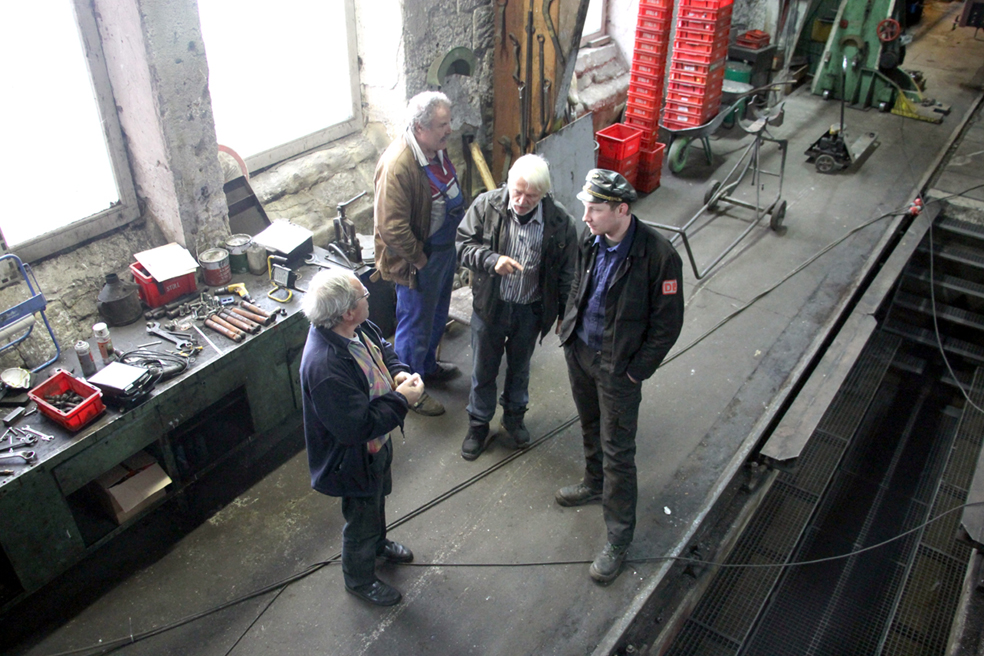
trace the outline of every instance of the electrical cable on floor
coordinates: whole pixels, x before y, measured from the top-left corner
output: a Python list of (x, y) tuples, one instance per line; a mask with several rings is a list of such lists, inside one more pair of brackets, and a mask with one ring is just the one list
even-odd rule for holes
[[(342, 554), (338, 553), (326, 560), (315, 563), (300, 572), (212, 608), (193, 614), (169, 624), (136, 634), (90, 646), (56, 653), (48, 656), (73, 656), (105, 653), (155, 636), (273, 591), (279, 591), (256, 616), (228, 650), (227, 655), (234, 649), (288, 585), (320, 570), (325, 566), (338, 563)], [(879, 543), (850, 552), (820, 559), (790, 563), (760, 564), (741, 564), (721, 563), (680, 556), (657, 556), (626, 559), (626, 563), (639, 563), (668, 561), (725, 568), (783, 568), (816, 564), (849, 558), (893, 543), (953, 512), (969, 507), (984, 505), (984, 501), (965, 504), (950, 509), (914, 528)], [(513, 453), (389, 524), (387, 530), (394, 529), (434, 507), (558, 435), (578, 421), (575, 415), (532, 442), (527, 448)], [(815, 261), (821, 256), (859, 231), (885, 218), (906, 214), (907, 210), (886, 213), (857, 226), (829, 244), (770, 287), (757, 295), (686, 346), (664, 359), (660, 368), (689, 350)], [(569, 560), (514, 563), (413, 563), (400, 565), (412, 567), (480, 568), (519, 568), (580, 565), (588, 564), (593, 560)], [(960, 196), (984, 186), (980, 183), (963, 191), (929, 201), (933, 203)]]

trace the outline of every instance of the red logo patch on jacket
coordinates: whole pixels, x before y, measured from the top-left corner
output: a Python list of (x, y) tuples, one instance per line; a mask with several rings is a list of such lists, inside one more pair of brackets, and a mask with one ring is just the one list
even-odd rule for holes
[(667, 280), (663, 282), (662, 289), (662, 293), (665, 295), (672, 295), (677, 293), (677, 280), (675, 279), (673, 280)]

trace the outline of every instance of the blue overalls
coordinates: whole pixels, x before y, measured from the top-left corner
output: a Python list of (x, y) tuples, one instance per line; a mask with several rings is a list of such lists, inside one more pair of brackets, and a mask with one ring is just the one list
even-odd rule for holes
[[(416, 272), (416, 289), (396, 284), (397, 299), (396, 308), (397, 326), (394, 338), (394, 347), (401, 361), (407, 364), (413, 372), (426, 376), (437, 369), (436, 351), (445, 330), (455, 271), (457, 267), (457, 255), (454, 247), (457, 228), (464, 215), (464, 199), (456, 176), (446, 185), (442, 185), (428, 167), (424, 167), (425, 172), (437, 188), (445, 203), (445, 222), (424, 244), (424, 252), (428, 259), (427, 265)], [(457, 193), (454, 198), (448, 196), (447, 191), (453, 184)]]

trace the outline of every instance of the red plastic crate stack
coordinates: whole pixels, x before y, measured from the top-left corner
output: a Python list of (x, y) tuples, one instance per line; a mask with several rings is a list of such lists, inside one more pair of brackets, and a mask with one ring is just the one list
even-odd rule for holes
[(684, 129), (702, 125), (718, 113), (728, 50), (732, 8), (731, 0), (681, 0), (678, 8), (676, 30), (673, 46), (666, 100), (662, 122), (665, 127), (671, 129)]
[(597, 162), (599, 168), (615, 171), (623, 175), (635, 187), (640, 153), (641, 131), (633, 126), (620, 123), (616, 123), (608, 127), (598, 131), (596, 135), (599, 147)]
[(626, 114), (625, 123), (642, 131), (636, 180), (630, 180), (639, 192), (648, 193), (658, 188), (662, 161), (663, 144), (658, 143), (659, 115), (664, 99), (664, 84), (667, 53), (669, 48), (673, 7), (673, 0), (639, 0), (639, 10)]

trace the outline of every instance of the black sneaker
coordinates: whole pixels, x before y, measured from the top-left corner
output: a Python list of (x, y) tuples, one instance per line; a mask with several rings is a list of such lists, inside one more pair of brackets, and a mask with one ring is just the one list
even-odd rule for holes
[(607, 542), (606, 545), (593, 562), (589, 568), (589, 574), (594, 581), (603, 584), (607, 584), (615, 580), (619, 574), (627, 551), (628, 546), (617, 546)]
[(402, 597), (401, 593), (391, 586), (377, 579), (374, 583), (356, 587), (350, 587), (346, 585), (346, 590), (356, 596), (372, 604), (380, 606), (390, 606), (394, 605), (400, 601)]
[(594, 490), (589, 487), (582, 482), (572, 485), (563, 487), (555, 493), (555, 500), (560, 506), (571, 507), (582, 505), (602, 499), (602, 492)]
[(516, 447), (520, 449), (526, 448), (529, 445), (531, 437), (527, 428), (525, 427), (523, 415), (503, 415), (501, 419), (501, 427), (506, 434), (512, 439)]
[(459, 369), (455, 364), (441, 362), (437, 362), (437, 366), (435, 370), (423, 376), (425, 384), (431, 384), (445, 382), (457, 377), (460, 373)]
[(488, 424), (482, 424), (480, 425), (471, 425), (462, 444), (461, 454), (464, 459), (470, 461), (477, 459), (482, 452), (487, 448), (489, 441), (489, 434), (490, 430)]

